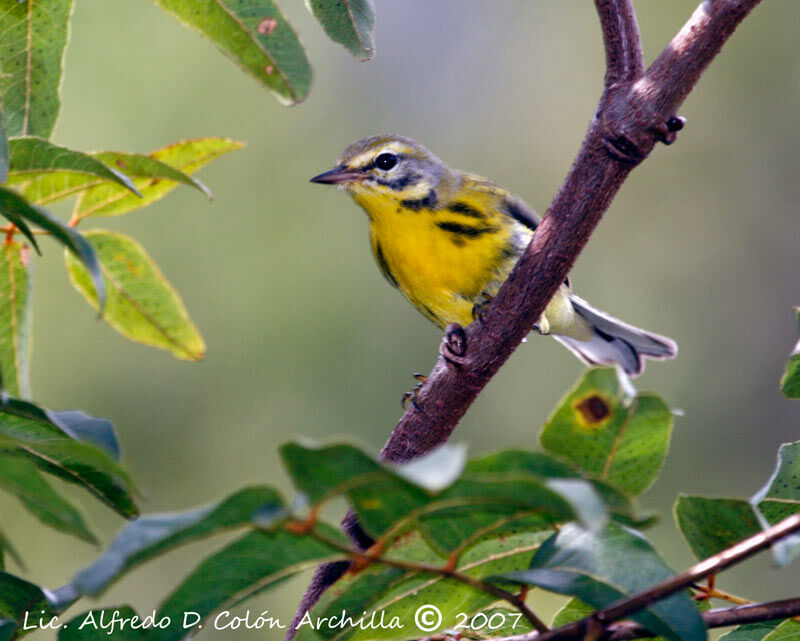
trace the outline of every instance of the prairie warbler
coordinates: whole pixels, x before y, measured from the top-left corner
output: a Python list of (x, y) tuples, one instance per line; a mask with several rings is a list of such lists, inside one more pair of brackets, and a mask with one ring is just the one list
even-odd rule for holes
[[(540, 219), (526, 203), (498, 185), (482, 177), (450, 168), (423, 146), (410, 139), (392, 135), (374, 135), (347, 146), (336, 167), (311, 179), (315, 183), (340, 185), (367, 212), (372, 252), (383, 275), (428, 319), (443, 328), (452, 322), (467, 326), (481, 306), (491, 300), (530, 241)], [(636, 328), (594, 308), (572, 293), (567, 281), (550, 301), (536, 328), (541, 334), (551, 334), (587, 364), (620, 365), (628, 374), (637, 375), (643, 370), (643, 358), (665, 359), (675, 357), (678, 346), (668, 338)]]

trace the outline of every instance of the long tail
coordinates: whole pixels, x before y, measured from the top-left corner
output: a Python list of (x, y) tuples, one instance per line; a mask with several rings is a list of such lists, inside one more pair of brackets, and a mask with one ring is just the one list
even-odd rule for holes
[(583, 341), (567, 336), (552, 334), (555, 338), (574, 352), (580, 359), (588, 364), (619, 365), (631, 376), (640, 375), (644, 369), (644, 357), (661, 360), (676, 357), (679, 348), (673, 340), (629, 325), (596, 309), (575, 295), (571, 295), (570, 299), (576, 312), (591, 324), (594, 335), (589, 341)]

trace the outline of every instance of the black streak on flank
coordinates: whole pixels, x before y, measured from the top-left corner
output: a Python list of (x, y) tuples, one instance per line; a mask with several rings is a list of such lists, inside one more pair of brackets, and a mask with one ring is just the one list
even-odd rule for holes
[(482, 212), (468, 204), (461, 201), (455, 201), (447, 206), (447, 209), (452, 212), (461, 214), (465, 216), (480, 219), (486, 218)]
[(399, 285), (396, 279), (393, 275), (385, 258), (380, 244), (376, 244), (375, 249), (375, 254), (376, 260), (381, 271), (393, 287), (397, 288)]
[(468, 225), (464, 225), (459, 223), (447, 221), (436, 222), (436, 226), (445, 231), (451, 232), (459, 236), (474, 238), (486, 233), (493, 233), (497, 231), (496, 227), (488, 226), (475, 227)]
[(435, 208), (437, 201), (437, 196), (432, 188), (424, 198), (415, 200), (402, 200), (401, 203), (405, 208), (417, 211), (423, 208)]
[(525, 207), (520, 203), (509, 200), (504, 200), (502, 207), (508, 215), (518, 222), (532, 230), (535, 230), (539, 224), (539, 221), (534, 213)]

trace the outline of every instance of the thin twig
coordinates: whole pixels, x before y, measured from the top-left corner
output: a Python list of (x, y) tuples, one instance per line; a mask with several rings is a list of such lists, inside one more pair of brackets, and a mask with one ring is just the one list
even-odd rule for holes
[(321, 542), (348, 555), (352, 562), (358, 565), (364, 565), (377, 563), (419, 574), (425, 573), (437, 575), (463, 583), (473, 588), (497, 597), (507, 602), (517, 609), (538, 632), (545, 632), (549, 630), (548, 626), (525, 604), (524, 600), (517, 595), (502, 589), (486, 581), (462, 573), (455, 569), (446, 566), (442, 567), (421, 563), (410, 562), (361, 551), (328, 537), (312, 527), (306, 533)]
[[(581, 620), (544, 633), (532, 633), (502, 639), (502, 641), (567, 641), (583, 639), (588, 628), (595, 629), (598, 625), (610, 632), (619, 628), (611, 626), (615, 622), (645, 608), (654, 603), (683, 590), (700, 580), (710, 575), (715, 574), (756, 554), (782, 538), (800, 529), (800, 514), (796, 514), (781, 521), (777, 524), (703, 561), (659, 584), (601, 610)], [(764, 614), (774, 611), (767, 609), (758, 609), (750, 605), (743, 605), (729, 610), (747, 614), (754, 618), (756, 611)], [(800, 609), (781, 616), (771, 616), (771, 618), (782, 618), (800, 613)], [(768, 619), (750, 618), (747, 622)]]
[(605, 86), (608, 87), (618, 82), (632, 81), (640, 76), (644, 70), (644, 58), (636, 14), (631, 0), (594, 0), (602, 27), (604, 44), (606, 56), (606, 67)]

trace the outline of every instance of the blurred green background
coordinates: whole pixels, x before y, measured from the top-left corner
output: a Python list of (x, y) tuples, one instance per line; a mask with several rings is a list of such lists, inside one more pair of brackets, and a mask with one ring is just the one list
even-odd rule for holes
[[(53, 142), (82, 150), (112, 149), (146, 152), (182, 138), (223, 135), (247, 141), (247, 148), (216, 161), (199, 175), (216, 194), (213, 203), (184, 188), (146, 210), (83, 225), (117, 229), (140, 239), (185, 300), (210, 349), (202, 364), (179, 362), (163, 352), (128, 342), (100, 321), (68, 283), (59, 248), (49, 243), (36, 263), (33, 378), (35, 400), (55, 409), (79, 408), (115, 421), (128, 463), (144, 491), (144, 512), (183, 509), (217, 499), (246, 484), (265, 483), (288, 488), (275, 449), (288, 438), (351, 439), (377, 452), (401, 414), (399, 401), (414, 372), (430, 370), (441, 334), (385, 283), (369, 255), (364, 214), (341, 192), (309, 184), (308, 178), (330, 167), (347, 143), (371, 133), (394, 132), (417, 138), (452, 165), (490, 176), (544, 211), (573, 159), (601, 91), (604, 61), (593, 3), (513, 0), (377, 0), (377, 56), (362, 64), (327, 39), (300, 2), (285, 0), (283, 7), (307, 48), (316, 75), (310, 97), (298, 107), (284, 108), (208, 43), (148, 2), (78, 1), (63, 84), (63, 109)], [(692, 561), (672, 522), (671, 508), (678, 492), (747, 497), (768, 479), (779, 443), (800, 438), (800, 403), (782, 399), (777, 383), (798, 331), (790, 307), (800, 303), (799, 61), (800, 3), (774, 0), (756, 9), (714, 62), (680, 112), (689, 122), (672, 148), (659, 147), (626, 183), (572, 273), (575, 290), (594, 304), (634, 324), (674, 337), (682, 349), (676, 361), (651, 364), (637, 385), (657, 391), (685, 414), (676, 420), (672, 449), (661, 478), (642, 503), (663, 517), (651, 535), (677, 570)], [(538, 428), (583, 366), (551, 339), (532, 337), (504, 367), (469, 412), (455, 435), (475, 454), (501, 447), (535, 448)], [(3, 495), (4, 524), (28, 563), (26, 578), (55, 588), (98, 554), (98, 549), (46, 530)], [(215, 542), (190, 547), (136, 571), (103, 596), (98, 605), (130, 604), (147, 614)], [(798, 565), (778, 572), (765, 556), (721, 577), (718, 586), (754, 599), (787, 596), (797, 587)], [(696, 1), (636, 2), (648, 60), (657, 54), (693, 11)], [(290, 620), (306, 577), (252, 602), (249, 609)], [(69, 487), (107, 543), (122, 522)], [(202, 633), (201, 638), (278, 639), (278, 632)]]

